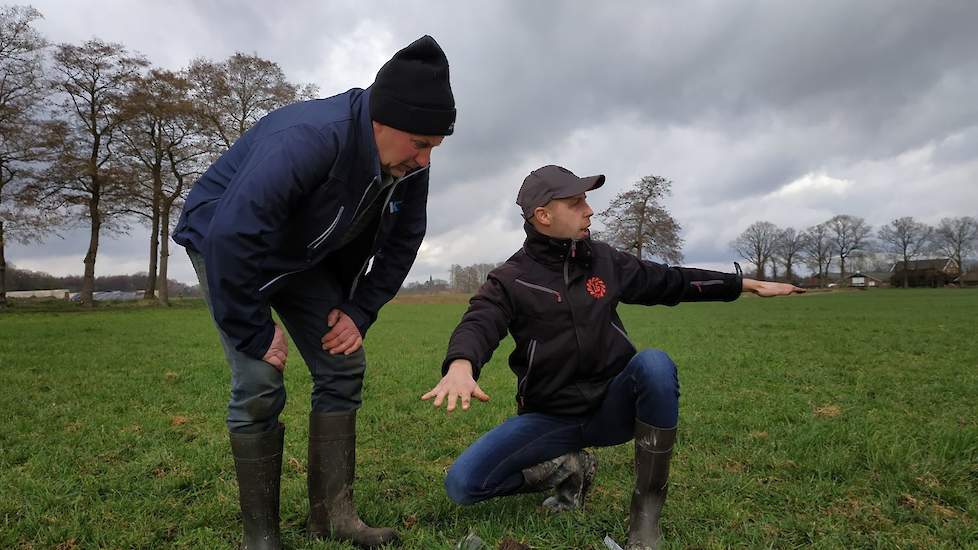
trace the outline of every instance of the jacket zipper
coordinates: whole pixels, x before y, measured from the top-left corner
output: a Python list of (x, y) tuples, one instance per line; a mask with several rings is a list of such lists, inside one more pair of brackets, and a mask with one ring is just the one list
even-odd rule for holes
[(515, 279), (515, 282), (527, 287), (533, 289), (551, 294), (555, 296), (557, 303), (562, 303), (562, 298), (560, 292), (549, 288), (524, 281), (520, 279)]
[(365, 189), (357, 205), (353, 215), (351, 219), (355, 219), (360, 209), (367, 194), (371, 188), (381, 177), (379, 175), (374, 177)]
[[(570, 292), (569, 283), (569, 262), (571, 258), (576, 256), (576, 240), (572, 240), (570, 244), (570, 248), (569, 252), (565, 258), (563, 268), (563, 272), (566, 292)], [(575, 338), (578, 348), (578, 356), (584, 350), (580, 336), (576, 319), (574, 315), (574, 309), (572, 304), (568, 303), (570, 311)]]
[(335, 229), (341, 217), (345, 207), (341, 205), (336, 216), (332, 222), (323, 233), (306, 246), (308, 248), (318, 248), (329, 236)]
[[(372, 244), (375, 243), (380, 231), (383, 221), (383, 216), (387, 211), (390, 200), (396, 188), (404, 178), (391, 185), (384, 202), (381, 212), (380, 219), (378, 222), (377, 227)], [(373, 253), (366, 258), (352, 284), (348, 297), (349, 300), (352, 300), (360, 279), (364, 273), (368, 264), (373, 256)]]
[(617, 326), (614, 322), (610, 322), (611, 326), (627, 340), (632, 347), (637, 349), (633, 342), (632, 342), (630, 338), (624, 330), (623, 328)]
[(520, 407), (523, 407), (525, 402), (524, 398), (526, 385), (531, 373), (534, 360), (535, 351), (537, 346), (537, 342), (534, 338), (530, 343), (528, 350), (528, 362), (527, 371), (519, 385), (518, 390)]

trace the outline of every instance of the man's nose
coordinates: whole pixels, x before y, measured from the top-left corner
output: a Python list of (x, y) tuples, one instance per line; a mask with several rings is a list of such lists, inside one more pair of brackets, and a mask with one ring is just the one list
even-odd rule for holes
[(431, 152), (431, 148), (425, 148), (419, 152), (415, 159), (419, 167), (423, 167), (427, 166), (430, 162)]

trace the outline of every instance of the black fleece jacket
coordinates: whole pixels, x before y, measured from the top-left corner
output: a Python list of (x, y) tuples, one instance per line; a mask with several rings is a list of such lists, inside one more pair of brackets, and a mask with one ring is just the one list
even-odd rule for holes
[(637, 350), (630, 341), (616, 310), (618, 303), (673, 306), (682, 301), (733, 301), (742, 292), (742, 278), (738, 275), (689, 268), (671, 267), (643, 260), (598, 241), (553, 239), (536, 231), (530, 224), (524, 225), (527, 236), (523, 248), (502, 265), (491, 272), (451, 336), (442, 371), (444, 375), (453, 360), (461, 358), (471, 361), (475, 378), (509, 330), (517, 346), (509, 358), (509, 366), (518, 377), (516, 397), (519, 413), (536, 412), (564, 415), (586, 415), (600, 404), (611, 380), (622, 371)]

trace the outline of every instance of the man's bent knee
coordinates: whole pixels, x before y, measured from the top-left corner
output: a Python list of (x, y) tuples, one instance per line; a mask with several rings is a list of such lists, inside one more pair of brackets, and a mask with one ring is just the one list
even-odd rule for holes
[(284, 408), (286, 400), (286, 393), (281, 374), (268, 364), (257, 365), (258, 368), (267, 368), (269, 372), (256, 371), (240, 374), (235, 378), (228, 407), (228, 427), (231, 432), (254, 433), (274, 429), (278, 423), (278, 417)]
[(473, 482), (472, 478), (458, 468), (452, 467), (446, 476), (444, 483), (445, 489), (448, 496), (454, 503), (461, 505), (468, 505), (476, 503), (486, 498), (479, 494), (479, 488)]
[(668, 354), (660, 350), (654, 349), (646, 349), (637, 354), (633, 359), (636, 369), (636, 374), (642, 378), (644, 382), (648, 383), (656, 387), (662, 387), (666, 388), (675, 387), (678, 381), (677, 367)]

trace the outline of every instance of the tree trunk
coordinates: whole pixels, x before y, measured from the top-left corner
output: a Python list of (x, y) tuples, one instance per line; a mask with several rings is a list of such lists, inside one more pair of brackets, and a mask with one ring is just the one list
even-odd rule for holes
[(842, 284), (842, 282), (845, 278), (845, 258), (840, 255), (840, 277), (839, 284)]
[(145, 291), (143, 299), (155, 299), (156, 295), (157, 279), (157, 260), (159, 253), (159, 246), (161, 194), (161, 176), (158, 169), (154, 169), (153, 180), (152, 216), (150, 246), (150, 260)]
[(169, 224), (171, 203), (166, 203), (161, 213), (160, 228), (159, 287), (159, 292), (158, 301), (160, 305), (169, 306), (168, 295), (168, 282), (167, 278), (168, 268), (169, 246)]
[(905, 259), (904, 263), (903, 278), (903, 288), (906, 289), (909, 287), (909, 262)]
[(645, 214), (647, 203), (643, 203), (639, 218), (636, 237), (635, 241), (636, 245), (636, 255), (639, 259), (643, 259), (644, 237), (644, 228)]
[(99, 201), (98, 194), (95, 193), (89, 203), (89, 213), (91, 221), (90, 241), (87, 253), (84, 260), (84, 273), (80, 297), (82, 305), (90, 307), (94, 307), (94, 300), (93, 296), (94, 292), (95, 265), (99, 241), (99, 236), (101, 224), (101, 218), (99, 210)]
[(963, 256), (959, 250), (952, 258), (957, 265), (958, 271), (958, 288), (964, 288), (964, 278), (966, 274), (963, 261)]
[(5, 308), (7, 304), (6, 297), (6, 266), (4, 250), (5, 250), (4, 232), (3, 221), (0, 219), (0, 309)]
[(756, 267), (755, 276), (758, 281), (764, 281), (764, 261), (759, 260)]

